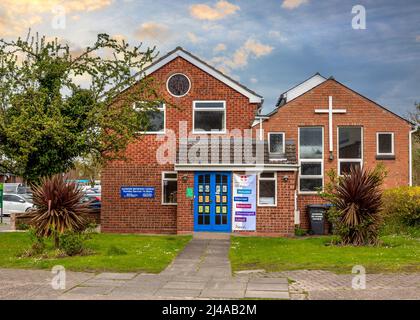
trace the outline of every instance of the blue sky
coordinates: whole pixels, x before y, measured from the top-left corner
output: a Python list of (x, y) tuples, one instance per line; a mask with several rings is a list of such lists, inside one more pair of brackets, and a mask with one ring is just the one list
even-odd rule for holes
[[(0, 37), (12, 38), (24, 34), (28, 27), (50, 36), (57, 36), (77, 47), (83, 47), (93, 43), (98, 32), (105, 32), (113, 36), (125, 38), (131, 45), (142, 41), (147, 45), (156, 45), (162, 55), (179, 45), (217, 67), (265, 97), (265, 111), (272, 109), (279, 94), (317, 72), (325, 76), (334, 76), (337, 80), (404, 117), (413, 108), (414, 102), (420, 100), (420, 0), (397, 1), (297, 0), (266, 0), (262, 1), (240, 0), (205, 1), (133, 0), (2, 0), (0, 7)], [(351, 23), (353, 18), (352, 7), (359, 4), (366, 8), (366, 30), (353, 30)], [(56, 17), (60, 17), (61, 9), (65, 10), (65, 29), (51, 27)]]

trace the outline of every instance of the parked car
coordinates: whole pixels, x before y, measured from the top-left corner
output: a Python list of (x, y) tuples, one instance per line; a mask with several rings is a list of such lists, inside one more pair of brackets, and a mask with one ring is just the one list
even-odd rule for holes
[(101, 208), (101, 194), (97, 193), (86, 193), (84, 198), (81, 200), (84, 202), (90, 202), (89, 205), (90, 208), (95, 212), (100, 212)]
[(32, 200), (32, 195), (30, 194), (19, 194), (5, 193), (3, 196), (3, 214), (8, 216), (12, 213), (16, 213), (29, 212), (34, 206)]

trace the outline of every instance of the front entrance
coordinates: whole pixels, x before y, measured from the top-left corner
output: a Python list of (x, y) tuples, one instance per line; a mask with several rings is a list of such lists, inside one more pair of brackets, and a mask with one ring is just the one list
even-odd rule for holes
[(195, 175), (195, 183), (194, 188), (195, 192), (194, 199), (194, 231), (206, 231), (229, 232), (231, 231), (231, 173), (219, 172), (197, 172)]

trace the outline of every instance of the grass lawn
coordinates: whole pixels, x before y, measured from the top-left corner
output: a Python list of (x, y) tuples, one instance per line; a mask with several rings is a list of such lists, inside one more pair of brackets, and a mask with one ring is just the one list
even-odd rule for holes
[[(110, 234), (95, 234), (86, 242), (86, 246), (95, 252), (92, 255), (57, 258), (52, 258), (42, 259), (34, 257), (28, 258), (20, 258), (19, 255), (31, 246), (28, 233), (0, 233), (0, 268), (29, 268), (48, 269), (55, 265), (63, 265), (66, 269), (76, 271), (87, 271), (100, 272), (104, 271), (123, 272), (144, 272), (157, 273), (163, 270), (176, 256), (185, 246), (190, 240), (191, 236), (158, 236), (136, 235)], [(52, 252), (52, 243), (48, 242), (48, 246), (49, 252)], [(125, 250), (125, 254), (122, 254), (114, 248)]]
[(354, 265), (363, 265), (368, 273), (414, 271), (420, 272), (420, 238), (412, 238), (404, 236), (382, 236), (383, 245), (376, 247), (364, 247), (336, 246), (330, 245), (332, 237), (292, 238), (232, 237), (232, 243), (230, 251), (230, 259), (234, 271), (245, 270), (264, 269), (270, 272), (303, 269), (329, 270), (338, 273), (350, 273)]

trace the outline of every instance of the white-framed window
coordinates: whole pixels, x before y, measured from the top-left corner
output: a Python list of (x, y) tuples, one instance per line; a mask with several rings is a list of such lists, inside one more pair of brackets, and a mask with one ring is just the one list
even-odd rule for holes
[(139, 101), (139, 102), (134, 103), (134, 108), (139, 111), (146, 108), (145, 112), (147, 117), (146, 121), (148, 122), (143, 125), (148, 129), (143, 133), (148, 134), (164, 134), (166, 126), (166, 107), (164, 103), (159, 103), (155, 108), (151, 108), (146, 102)]
[(285, 134), (282, 132), (269, 132), (268, 135), (268, 145), (269, 153), (272, 154), (284, 154), (285, 152)]
[(382, 155), (392, 156), (395, 155), (394, 150), (394, 133), (392, 132), (377, 132), (377, 155), (381, 156)]
[(177, 203), (177, 172), (162, 172), (162, 204), (165, 205), (176, 205)]
[(338, 137), (337, 141), (338, 145), (338, 174), (341, 175), (348, 173), (353, 166), (362, 167), (363, 163), (363, 132), (362, 127), (351, 126), (353, 127), (338, 127)]
[(199, 133), (197, 134), (208, 133), (226, 133), (226, 101), (193, 101), (193, 133)]
[(258, 185), (258, 206), (268, 206), (273, 207), (277, 206), (277, 172), (263, 172), (259, 174)]
[(298, 148), (299, 156), (299, 193), (315, 193), (318, 191), (323, 189), (324, 167), (323, 159), (324, 157), (324, 134), (323, 127), (299, 127), (299, 144)]

